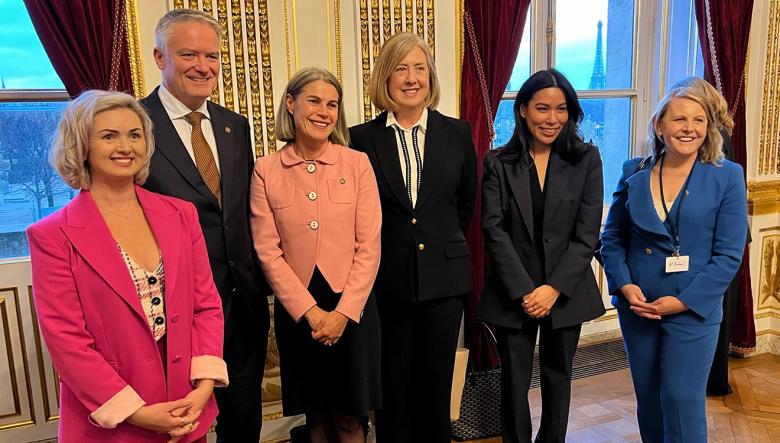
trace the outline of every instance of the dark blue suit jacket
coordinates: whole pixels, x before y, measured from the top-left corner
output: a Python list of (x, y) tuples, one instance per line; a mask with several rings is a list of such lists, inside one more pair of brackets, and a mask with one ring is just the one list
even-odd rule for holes
[[(689, 324), (714, 324), (722, 322), (722, 295), (740, 266), (747, 229), (747, 211), (746, 192), (742, 167), (725, 159), (719, 166), (699, 162), (690, 178), (686, 197), (680, 215), (680, 254), (690, 256), (688, 272), (665, 273), (665, 261), (674, 251), (674, 243), (667, 224), (661, 222), (654, 208), (650, 187), (651, 167), (636, 171), (641, 158), (626, 161), (623, 167), (623, 174), (616, 189), (601, 238), (602, 246), (601, 252), (610, 293), (614, 295), (612, 302), (616, 307), (628, 309), (628, 303), (619, 291), (623, 285), (633, 283), (640, 287), (649, 302), (666, 295), (676, 296), (689, 307), (688, 311), (666, 317), (667, 321)], [(679, 203), (679, 196), (670, 210), (671, 217), (675, 219)]]

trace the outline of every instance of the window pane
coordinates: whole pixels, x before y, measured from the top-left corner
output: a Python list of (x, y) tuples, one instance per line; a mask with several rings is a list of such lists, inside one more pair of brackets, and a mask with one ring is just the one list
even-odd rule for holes
[(531, 9), (529, 7), (517, 57), (506, 90), (509, 91), (518, 91), (523, 82), (531, 75), (531, 30), (532, 26), (530, 13)]
[(499, 105), (494, 121), (494, 126), (495, 136), (493, 145), (496, 147), (502, 146), (508, 142), (511, 137), (514, 130), (514, 120), (513, 109), (514, 100), (502, 100)]
[(0, 259), (30, 255), (24, 231), (29, 224), (53, 212), (75, 196), (77, 192), (64, 184), (48, 162), (49, 144), (66, 103), (62, 102), (0, 102)]
[(62, 82), (54, 70), (46, 54), (34, 29), (22, 0), (0, 0), (0, 89), (64, 89)]
[(632, 84), (634, 13), (634, 0), (557, 0), (556, 5), (555, 36), (556, 40), (555, 54), (556, 68), (564, 73), (576, 89), (617, 89), (630, 88)]
[(622, 165), (631, 153), (630, 141), (631, 127), (631, 98), (611, 98), (609, 99), (580, 99), (585, 115), (580, 127), (581, 132), (585, 141), (590, 141), (599, 148), (603, 164), (604, 186), (605, 190), (604, 201), (609, 204), (612, 199), (612, 194), (622, 173)]
[(665, 86), (667, 92), (675, 83), (689, 76), (697, 76), (703, 78), (704, 66), (701, 48), (698, 36), (698, 31), (695, 14), (695, 8), (693, 0), (677, 0), (670, 3), (670, 8), (668, 20), (667, 45), (667, 60)]

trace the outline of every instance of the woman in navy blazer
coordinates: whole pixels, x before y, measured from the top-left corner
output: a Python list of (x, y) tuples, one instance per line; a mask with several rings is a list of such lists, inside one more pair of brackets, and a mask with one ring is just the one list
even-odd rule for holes
[(739, 268), (747, 230), (747, 206), (743, 172), (739, 165), (723, 159), (721, 135), (705, 96), (696, 88), (683, 87), (672, 90), (663, 98), (650, 122), (649, 145), (652, 151), (651, 161), (630, 160), (624, 164), (623, 175), (618, 184), (602, 235), (602, 255), (610, 293), (618, 313), (637, 398), (640, 431), (644, 442), (706, 442), (705, 389), (721, 322), (723, 293)]

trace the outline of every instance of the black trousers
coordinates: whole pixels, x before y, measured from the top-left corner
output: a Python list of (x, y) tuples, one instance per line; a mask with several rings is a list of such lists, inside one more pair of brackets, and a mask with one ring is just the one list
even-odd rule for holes
[(572, 365), (580, 334), (581, 325), (556, 329), (552, 329), (550, 317), (540, 320), (524, 319), (522, 329), (497, 328), (498, 347), (502, 369), (502, 393), (503, 443), (531, 442), (532, 432), (531, 414), (528, 402), (528, 393), (531, 381), (533, 357), (537, 334), (539, 330), (539, 354), (542, 400), (542, 415), (540, 428), (535, 441), (541, 443), (565, 442), (570, 400)]
[(450, 415), (451, 387), (456, 348), (465, 299), (461, 296), (418, 302), (408, 302), (397, 300), (383, 300), (379, 294), (378, 299), (382, 337), (382, 372), (383, 408), (376, 413), (377, 443), (450, 443)]
[(267, 348), (268, 332), (267, 325), (260, 325), (251, 315), (239, 293), (234, 293), (230, 303), (233, 305), (224, 311), (229, 313), (229, 317), (225, 319), (225, 335), (224, 356), (227, 366), (230, 383), (227, 388), (218, 388), (214, 391), (219, 411), (216, 429), (218, 443), (259, 443), (262, 420), (261, 401), (261, 388)]
[(709, 375), (707, 386), (707, 394), (717, 396), (727, 395), (732, 392), (728, 380), (728, 359), (730, 339), (733, 323), (738, 308), (739, 292), (739, 274), (738, 272), (724, 294), (723, 307), (723, 319), (721, 324), (713, 362)]

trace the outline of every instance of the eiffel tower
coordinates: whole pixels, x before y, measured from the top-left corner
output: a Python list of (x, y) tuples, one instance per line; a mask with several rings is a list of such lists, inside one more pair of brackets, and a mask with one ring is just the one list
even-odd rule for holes
[(588, 89), (595, 90), (605, 89), (606, 84), (606, 77), (604, 71), (603, 52), (602, 29), (603, 25), (600, 19), (597, 24), (597, 37), (595, 57), (592, 73)]

